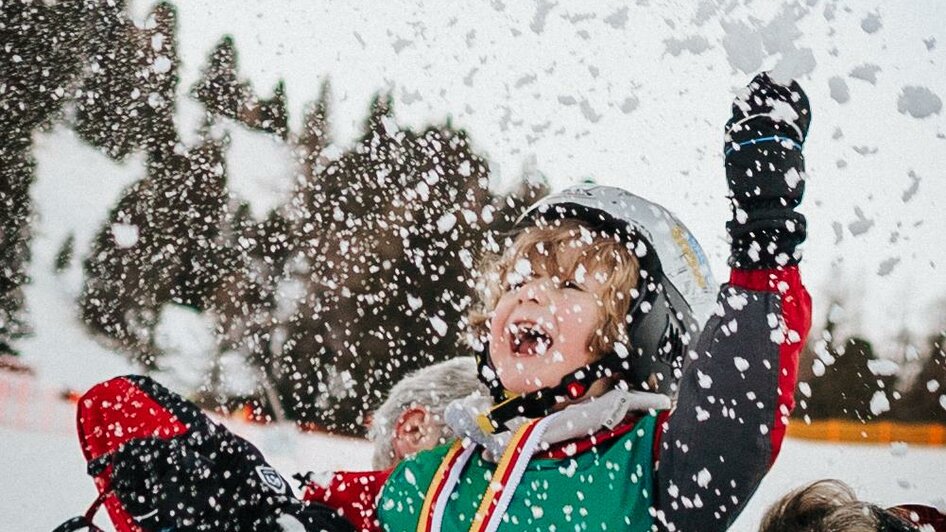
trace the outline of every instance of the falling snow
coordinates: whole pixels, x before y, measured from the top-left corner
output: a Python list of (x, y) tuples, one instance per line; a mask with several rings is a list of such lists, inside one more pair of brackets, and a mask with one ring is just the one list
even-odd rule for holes
[[(116, 374), (146, 372), (208, 408), (244, 408), (274, 425), (245, 428), (286, 469), (358, 467), (364, 442), (326, 440), (291, 457), (290, 449), (311, 437), (294, 432), (291, 421), (357, 437), (392, 384), (409, 372), (466, 351), (470, 311), (477, 308), (483, 252), (502, 253), (518, 214), (539, 196), (583, 179), (622, 186), (672, 207), (698, 236), (719, 279), (726, 278), (725, 184), (705, 177), (721, 171), (720, 131), (731, 95), (758, 71), (769, 70), (777, 80), (800, 79), (815, 107), (806, 177), (794, 171), (784, 177), (792, 190), (805, 181), (809, 236), (801, 268), (814, 301), (815, 324), (802, 355), (794, 424), (820, 421), (817, 401), (833, 396), (832, 415), (861, 423), (946, 415), (942, 354), (943, 216), (942, 45), (932, 3), (901, 10), (874, 2), (861, 6), (814, 2), (766, 6), (754, 3), (580, 7), (549, 0), (445, 6), (307, 7), (226, 11), (210, 3), (104, 3), (100, 18), (69, 12), (69, 2), (12, 2), (3, 9), (44, 14), (18, 27), (0, 55), (7, 77), (0, 86), (5, 141), (0, 145), (3, 252), (0, 303), (0, 355), (13, 354), (36, 371), (28, 388), (40, 387), (46, 402), (29, 405), (27, 416), (0, 415), (1, 458), (24, 487), (4, 494), (0, 529), (48, 529), (95, 497), (76, 450), (71, 405), (58, 398)], [(752, 529), (765, 506), (801, 482), (826, 475), (841, 476), (884, 505), (908, 500), (945, 507), (932, 466), (943, 454), (906, 442), (861, 447), (791, 440), (735, 530)], [(709, 399), (683, 412), (703, 425), (744, 418), (763, 400), (752, 392), (732, 405), (719, 399), (726, 372), (746, 378), (774, 367), (748, 351), (724, 360), (724, 371), (696, 370), (693, 382)], [(558, 518), (578, 528), (609, 479), (588, 477), (571, 458), (559, 473), (592, 486), (560, 509), (533, 500), (525, 518)], [(720, 335), (732, 338), (761, 326), (777, 346), (803, 340), (774, 312), (759, 325), (741, 317), (718, 322)], [(700, 508), (722, 484), (713, 468), (693, 469), (690, 487), (673, 486), (669, 494), (681, 504)], [(716, 315), (754, 308), (754, 296), (734, 291), (721, 296)], [(532, 263), (521, 259), (506, 274), (511, 285), (533, 278)], [(52, 484), (63, 499), (53, 511), (36, 505)], [(791, 105), (775, 105), (772, 117), (796, 121)], [(579, 285), (590, 280), (584, 263), (573, 274)], [(688, 356), (699, 368), (707, 353), (693, 351)], [(419, 485), (418, 473), (407, 467), (407, 483)], [(12, 400), (3, 382), (0, 411)], [(771, 430), (751, 422), (753, 438)], [(609, 474), (622, 476), (624, 464), (612, 463)], [(639, 242), (633, 253), (644, 260), (648, 249)], [(40, 450), (46, 460), (24, 459)]]

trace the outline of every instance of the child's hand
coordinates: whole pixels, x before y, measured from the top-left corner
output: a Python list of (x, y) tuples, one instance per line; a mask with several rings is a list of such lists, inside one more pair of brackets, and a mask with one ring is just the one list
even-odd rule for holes
[(744, 93), (734, 99), (732, 107), (732, 116), (727, 123), (726, 132), (727, 150), (732, 147), (729, 143), (737, 143), (772, 135), (786, 136), (792, 141), (800, 145), (804, 142), (810, 122), (810, 108), (807, 96), (796, 81), (787, 86), (779, 84), (771, 79), (766, 73), (759, 73), (747, 87)]
[(796, 264), (801, 257), (795, 248), (806, 238), (806, 219), (793, 209), (800, 204), (805, 188), (802, 146), (807, 134), (811, 116), (808, 98), (795, 81), (788, 86), (779, 85), (762, 72), (748, 85), (747, 92), (734, 100), (731, 117), (726, 126), (724, 153), (727, 179), (733, 206), (733, 220), (726, 224), (732, 240), (731, 266), (743, 269), (764, 269)]

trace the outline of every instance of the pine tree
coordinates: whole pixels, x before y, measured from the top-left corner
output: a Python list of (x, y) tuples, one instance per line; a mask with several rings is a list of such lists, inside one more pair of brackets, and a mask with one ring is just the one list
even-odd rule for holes
[[(286, 216), (293, 226), (294, 239), (303, 242), (314, 240), (322, 219), (319, 205), (323, 204), (326, 192), (322, 189), (333, 181), (332, 176), (326, 175), (325, 170), (330, 161), (325, 155), (326, 149), (331, 142), (328, 114), (329, 87), (327, 82), (322, 85), (319, 98), (306, 106), (301, 132), (291, 139), (296, 159), (297, 167), (293, 192), (286, 210)], [(317, 249), (317, 245), (309, 244), (304, 248), (311, 250)]]
[(929, 346), (922, 369), (905, 392), (901, 401), (896, 404), (892, 413), (895, 418), (905, 421), (946, 423), (946, 332), (941, 332), (929, 338)]
[(201, 77), (191, 90), (192, 95), (203, 105), (208, 113), (237, 120), (240, 107), (249, 100), (251, 91), (248, 84), (239, 80), (237, 74), (237, 53), (231, 36), (227, 35), (223, 37), (211, 53), (208, 64), (202, 72)]
[(33, 129), (49, 124), (58, 115), (62, 105), (68, 101), (85, 61), (85, 49), (91, 33), (91, 25), (95, 19), (116, 16), (121, 8), (82, 2), (21, 2), (4, 2), (0, 15), (0, 31), (4, 36), (3, 45), (0, 49), (0, 70), (3, 74), (3, 86), (0, 91), (0, 128), (5, 134), (0, 144), (7, 148), (22, 148)]
[(62, 273), (70, 268), (73, 261), (75, 240), (74, 233), (70, 232), (67, 236), (56, 255), (54, 263), (54, 273)]
[(153, 208), (160, 217), (156, 228), (177, 251), (181, 265), (180, 273), (174, 282), (171, 292), (172, 301), (199, 309), (207, 308), (209, 298), (220, 278), (220, 264), (223, 252), (220, 246), (218, 235), (226, 213), (228, 196), (225, 158), (225, 142), (208, 138), (187, 153), (185, 157), (176, 159), (182, 164), (180, 170), (171, 174), (169, 179), (162, 179), (160, 190)]
[[(358, 366), (370, 357), (369, 352), (360, 352), (362, 336), (368, 332), (359, 323), (365, 312), (358, 303), (359, 284), (369, 273), (364, 264), (372, 258), (372, 213), (384, 212), (382, 197), (394, 191), (389, 183), (405, 172), (396, 170), (411, 162), (404, 147), (397, 145), (383, 129), (382, 119), (390, 119), (389, 98), (376, 97), (372, 103), (370, 116), (366, 121), (364, 135), (352, 149), (326, 168), (316, 193), (304, 208), (312, 214), (309, 227), (313, 231), (304, 237), (301, 253), (308, 266), (305, 276), (311, 279), (303, 306), (288, 323), (290, 358), (297, 362), (296, 380), (283, 386), (289, 391), (288, 402), (295, 418), (319, 422), (332, 428), (338, 428), (357, 433), (364, 408), (357, 399), (365, 384), (364, 380), (355, 378), (363, 371)], [(310, 384), (314, 373), (318, 386)]]
[(286, 141), (288, 133), (288, 114), (284, 82), (279, 80), (273, 90), (273, 96), (265, 101), (255, 97), (251, 98), (240, 110), (238, 114), (238, 120), (249, 128), (273, 134)]
[(165, 1), (157, 5), (149, 16), (145, 29), (138, 29), (123, 11), (120, 16), (99, 17), (95, 18), (94, 35), (88, 47), (91, 65), (83, 77), (80, 89), (81, 95), (76, 102), (75, 130), (87, 141), (111, 157), (119, 160), (136, 150), (169, 152), (178, 141), (173, 121), (178, 62), (175, 38), (176, 15), (173, 7)]
[[(5, 2), (0, 11), (0, 32), (5, 36), (0, 47), (0, 71), (4, 80), (0, 85), (0, 130), (4, 131), (0, 144), (0, 354), (15, 354), (14, 342), (29, 332), (22, 286), (28, 281), (26, 270), (29, 261), (31, 202), (29, 189), (35, 178), (35, 162), (31, 154), (33, 130), (51, 124), (72, 92), (84, 62), (84, 41), (88, 39), (91, 22), (96, 15), (93, 5), (83, 2)], [(97, 12), (101, 17), (113, 14), (116, 10), (104, 6)]]
[(826, 351), (820, 357), (825, 361), (823, 375), (814, 377), (810, 382), (811, 397), (807, 401), (808, 407), (806, 411), (809, 416), (816, 419), (833, 418), (845, 418), (863, 421), (871, 421), (887, 415), (885, 410), (872, 411), (872, 401), (877, 393), (884, 394), (889, 402), (896, 376), (875, 375), (871, 370), (869, 363), (877, 360), (870, 342), (860, 338), (852, 337), (839, 346), (828, 344)]
[(14, 345), (17, 340), (30, 332), (24, 305), (25, 299), (22, 287), (28, 282), (26, 269), (30, 256), (29, 248), (30, 236), (30, 212), (29, 189), (34, 177), (34, 162), (28, 150), (29, 140), (18, 143), (7, 141), (0, 149), (0, 208), (4, 214), (0, 218), (0, 354), (17, 354)]
[(218, 275), (214, 262), (221, 254), (215, 244), (226, 205), (226, 171), (223, 161), (223, 145), (216, 140), (209, 139), (182, 155), (170, 154), (149, 156), (148, 176), (127, 189), (96, 238), (92, 250), (84, 264), (85, 282), (80, 299), (83, 320), (92, 330), (112, 339), (135, 359), (152, 368), (160, 354), (154, 343), (153, 333), (163, 304), (173, 302), (201, 309), (205, 307)]
[(288, 133), (288, 115), (284, 83), (280, 80), (274, 88), (272, 97), (264, 101), (255, 95), (248, 82), (240, 79), (238, 75), (238, 58), (232, 37), (225, 35), (214, 49), (200, 78), (191, 90), (192, 95), (203, 104), (207, 112), (213, 115), (232, 119), (254, 130), (271, 133), (286, 141)]
[(221, 264), (221, 274), (211, 297), (208, 309), (215, 315), (219, 352), (238, 351), (255, 367), (262, 390), (260, 395), (265, 398), (271, 412), (279, 421), (285, 417), (275, 384), (279, 370), (280, 361), (272, 349), (272, 334), (280, 323), (276, 311), (279, 303), (277, 285), (284, 276), (285, 263), (291, 252), (291, 243), (288, 237), (289, 226), (279, 213), (272, 211), (264, 222), (256, 223), (252, 220), (248, 203), (242, 203), (225, 220), (221, 234), (221, 248), (227, 251), (228, 260)]
[(299, 158), (298, 162), (305, 177), (310, 178), (315, 176), (329, 163), (324, 155), (325, 150), (331, 142), (331, 137), (328, 122), (328, 103), (331, 94), (330, 85), (326, 80), (322, 85), (318, 99), (306, 106), (303, 120), (302, 131), (295, 140), (295, 145)]

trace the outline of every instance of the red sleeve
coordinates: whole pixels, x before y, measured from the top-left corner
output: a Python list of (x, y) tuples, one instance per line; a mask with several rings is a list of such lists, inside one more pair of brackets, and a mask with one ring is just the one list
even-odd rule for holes
[(810, 296), (802, 283), (798, 267), (794, 266), (781, 269), (753, 270), (731, 270), (730, 285), (750, 290), (777, 293), (781, 295), (782, 313), (786, 336), (780, 344), (777, 407), (774, 425), (770, 435), (772, 447), (770, 463), (774, 462), (779, 452), (786, 430), (788, 419), (795, 406), (794, 392), (797, 381), (799, 356), (805, 344), (811, 324), (812, 305)]
[(335, 509), (358, 530), (364, 532), (380, 532), (380, 524), (377, 519), (376, 502), (382, 487), (392, 470), (357, 472), (336, 472), (326, 487), (312, 482), (303, 489), (303, 500), (310, 502), (317, 502)]
[(657, 414), (654, 439), (652, 447), (652, 460), (655, 464), (659, 462), (659, 460), (661, 445), (667, 426), (667, 422), (671, 414), (671, 410), (663, 410)]

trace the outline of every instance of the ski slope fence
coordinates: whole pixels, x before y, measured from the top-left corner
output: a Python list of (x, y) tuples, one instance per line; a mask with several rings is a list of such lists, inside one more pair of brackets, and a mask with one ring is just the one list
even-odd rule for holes
[[(80, 393), (76, 391), (45, 386), (32, 374), (0, 371), (0, 427), (54, 434), (75, 434), (75, 403)], [(794, 419), (788, 426), (787, 435), (794, 438), (832, 442), (878, 444), (900, 442), (913, 444), (946, 447), (946, 425), (931, 423), (914, 423), (883, 421), (864, 423), (852, 420), (831, 419), (806, 422)], [(246, 411), (238, 410), (227, 416), (221, 416), (218, 412), (216, 417), (232, 417), (246, 421), (258, 421)], [(323, 432), (317, 427), (303, 427), (308, 432)]]
[(914, 423), (883, 421), (864, 423), (852, 420), (831, 419), (813, 421), (807, 423), (794, 419), (788, 426), (787, 435), (796, 438), (834, 442), (863, 443), (888, 443), (899, 442), (923, 445), (946, 446), (946, 425), (933, 423)]

